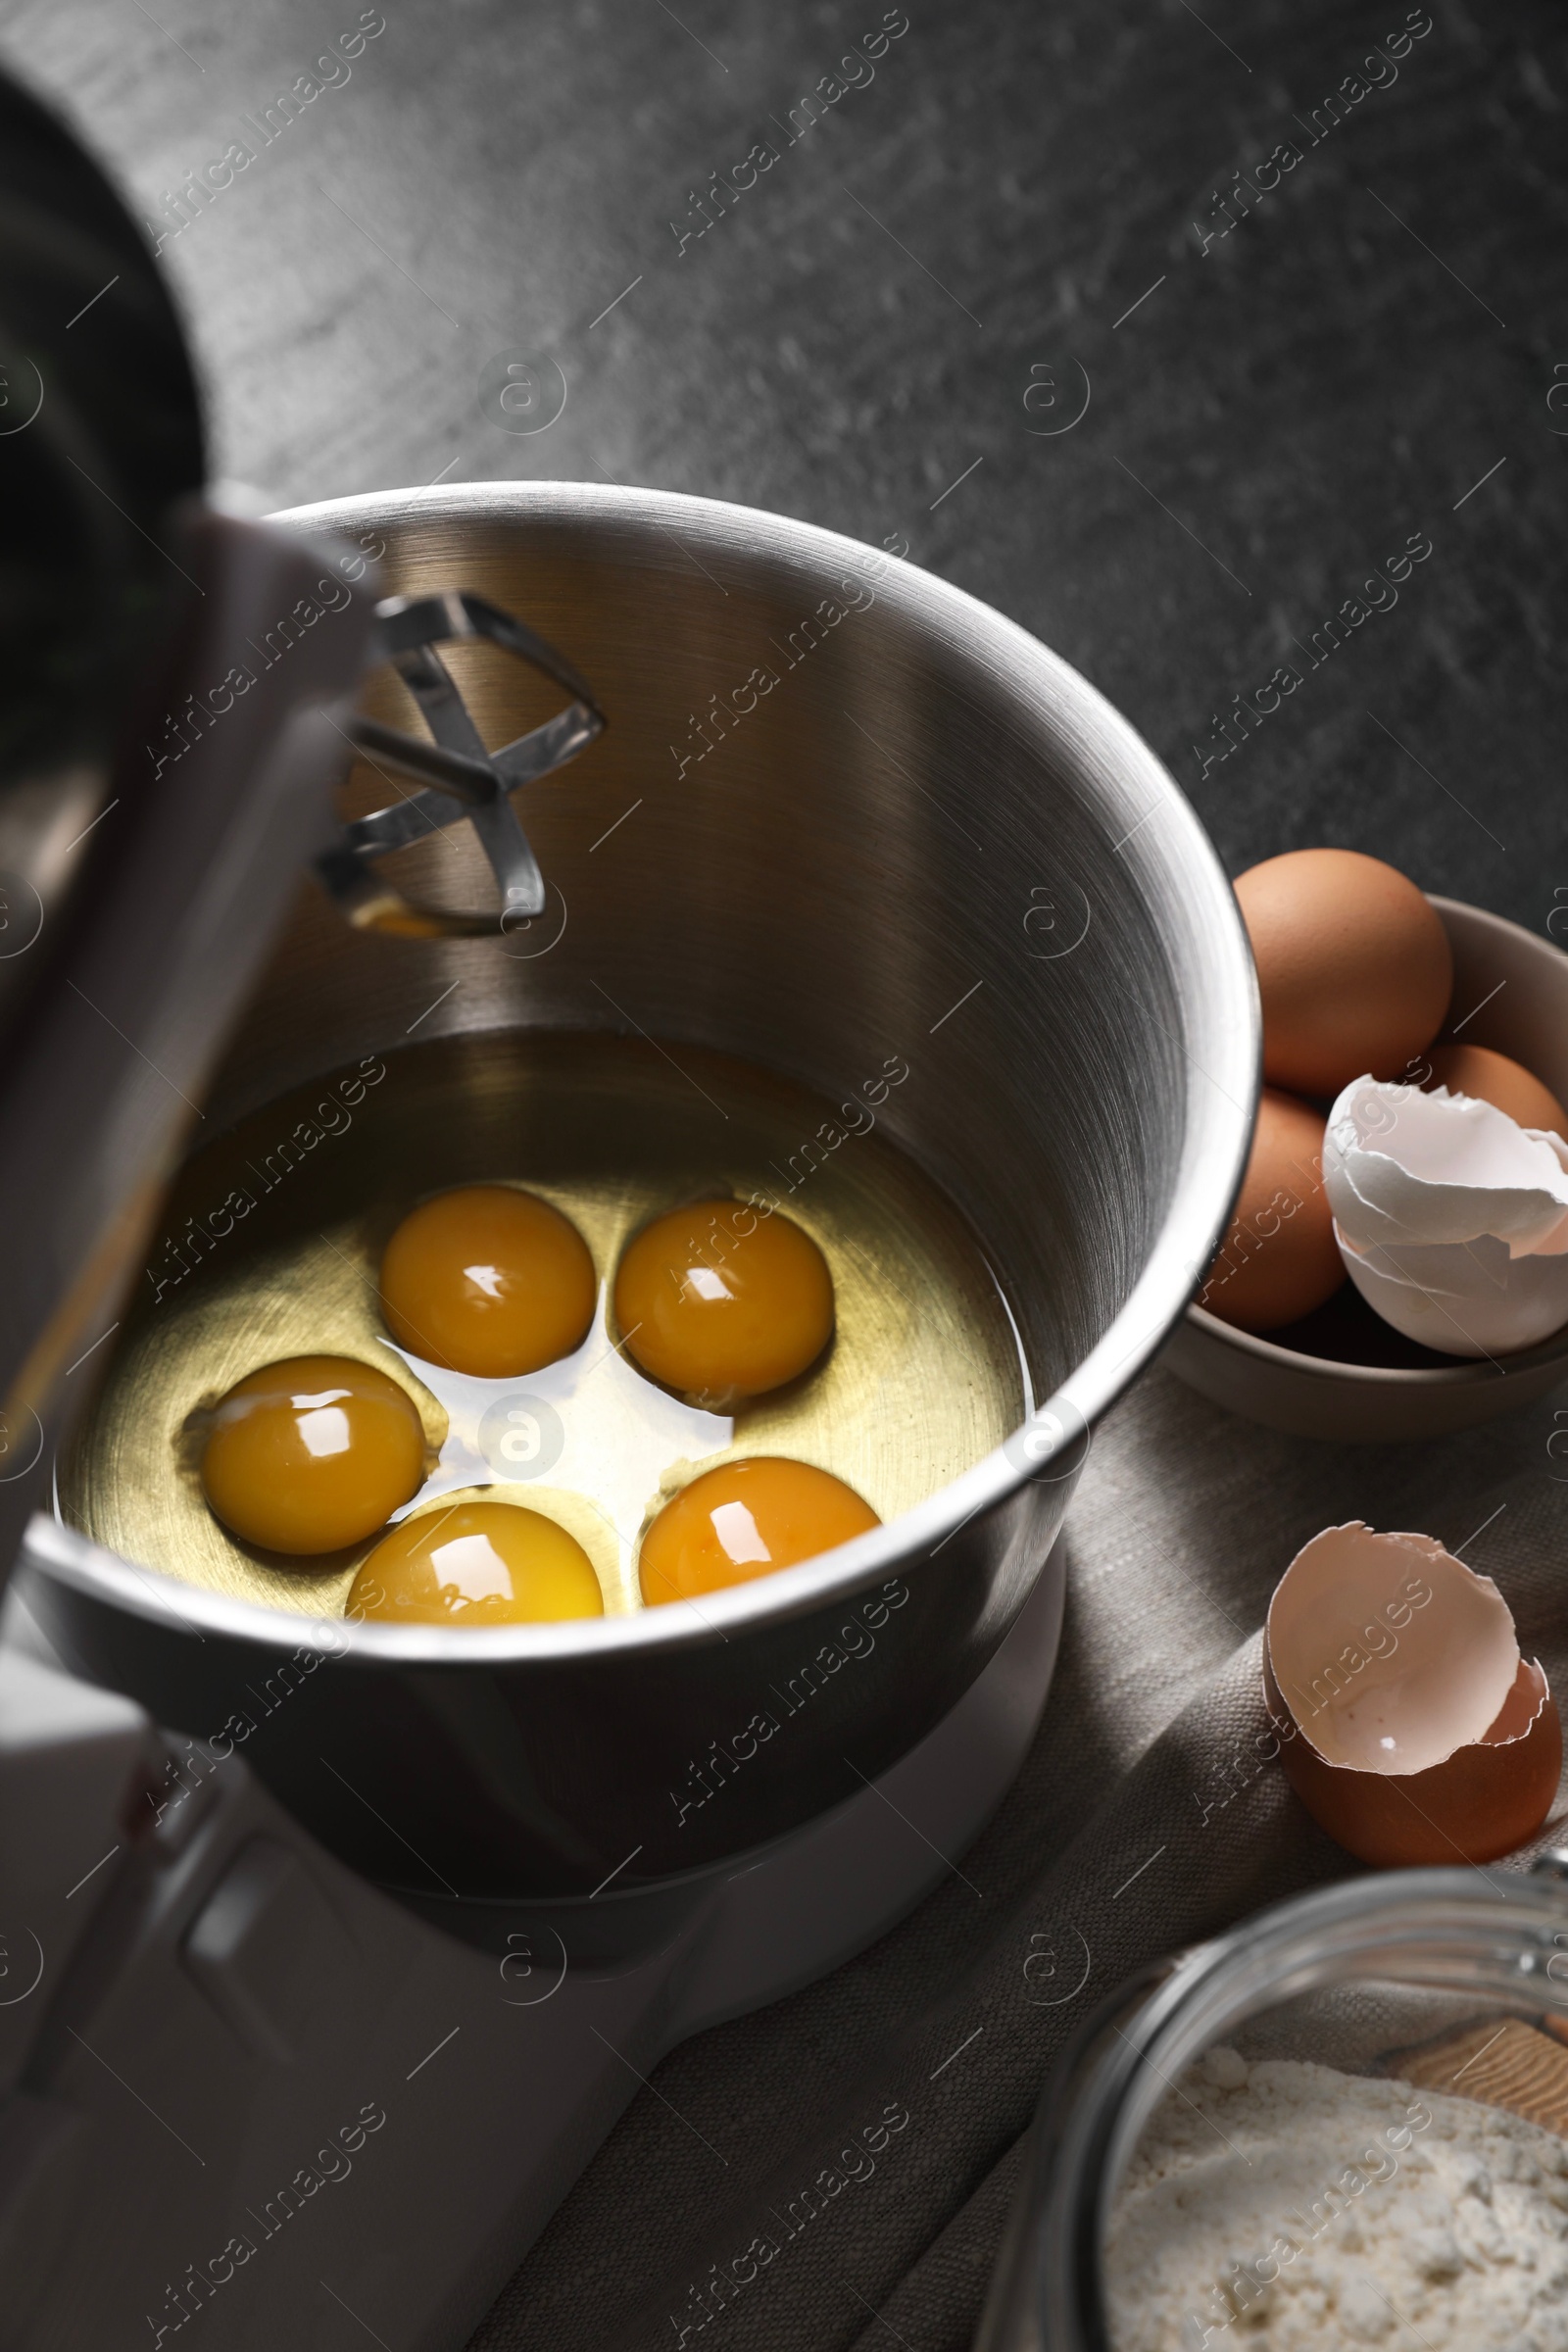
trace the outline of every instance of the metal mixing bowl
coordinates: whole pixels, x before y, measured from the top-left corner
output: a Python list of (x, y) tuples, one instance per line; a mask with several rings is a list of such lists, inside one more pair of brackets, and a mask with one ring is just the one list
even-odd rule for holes
[[(1209, 1260), (1246, 1162), (1259, 1041), (1252, 969), (1234, 900), (1202, 830), (1162, 766), (1094, 688), (1026, 633), (932, 575), (837, 535), (751, 510), (648, 492), (498, 483), (370, 497), (295, 512), (292, 528), (385, 545), (385, 587), (407, 593), (460, 584), (519, 614), (590, 679), (610, 721), (601, 741), (518, 804), (561, 913), (528, 938), (414, 943), (351, 933), (313, 891), (304, 902), (208, 1102), (206, 1137), (311, 1075), (401, 1044), (522, 1027), (604, 1031), (723, 1052), (837, 1099), (891, 1054), (911, 1071), (883, 1108), (884, 1131), (943, 1191), (975, 1234), (1012, 1310), (1041, 1408), (1002, 1446), (905, 1515), (827, 1555), (685, 1607), (567, 1624), (474, 1632), (287, 1616), (130, 1567), (62, 1524), (34, 1530), (31, 1602), (69, 1660), (210, 1741), (245, 1690), (285, 1693), (245, 1744), (246, 1757), (327, 1846), (380, 1884), (422, 1895), (434, 1877), (470, 1902), (634, 1891), (754, 1849), (851, 1796), (937, 1724), (990, 1658), (1043, 1570), (1097, 1417), (1159, 1347)], [(892, 1579), (907, 1593), (869, 1652), (823, 1687), (712, 1805), (678, 1823), (670, 1789)], [(471, 698), (492, 742), (545, 714), (526, 676), (475, 670)]]

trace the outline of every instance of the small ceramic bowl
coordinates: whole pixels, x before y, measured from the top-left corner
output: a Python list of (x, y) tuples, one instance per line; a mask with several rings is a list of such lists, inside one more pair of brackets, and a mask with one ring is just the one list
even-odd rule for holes
[[(1568, 1326), (1529, 1348), (1494, 1360), (1450, 1358), (1425, 1348), (1385, 1325), (1348, 1283), (1323, 1307), (1293, 1325), (1265, 1336), (1243, 1332), (1195, 1305), (1178, 1325), (1162, 1358), (1181, 1379), (1226, 1408), (1278, 1429), (1328, 1440), (1381, 1442), (1427, 1439), (1479, 1424), (1533, 1401), (1568, 1378)], [(1443, 898), (1432, 899), (1453, 946), (1452, 1020), (1442, 1034), (1505, 1053), (1536, 1074), (1561, 1100), (1568, 1100), (1568, 956), (1548, 941), (1492, 913)]]

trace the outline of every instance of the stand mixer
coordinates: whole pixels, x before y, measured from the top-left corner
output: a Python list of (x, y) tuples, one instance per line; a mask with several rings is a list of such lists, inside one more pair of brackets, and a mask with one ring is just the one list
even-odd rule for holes
[[(1245, 1160), (1256, 1061), (1256, 1012), (1240, 922), (1207, 844), (1157, 761), (1081, 678), (972, 600), (826, 532), (658, 494), (505, 486), (359, 501), (248, 526), (200, 507), (200, 417), (174, 317), (119, 201), (57, 123), (5, 89), (7, 260), (0, 331), (9, 399), (36, 379), (38, 406), (0, 444), (25, 539), (11, 572), (0, 863), (23, 949), (0, 960), (2, 1558), (18, 1558), (0, 1648), (0, 2304), (15, 2352), (179, 2337), (188, 2327), (226, 2347), (458, 2347), (657, 2059), (682, 2037), (804, 1984), (882, 1934), (954, 1865), (1016, 1774), (1047, 1695), (1063, 1606), (1060, 1522), (1097, 1415), (1158, 1347), (1207, 1260)], [(878, 1115), (976, 1235), (1011, 1337), (1015, 1423), (936, 1494), (839, 1552), (685, 1608), (479, 1634), (346, 1623), (182, 1581), (74, 1525), (59, 1477), (111, 1366), (158, 1307), (187, 1197), (177, 1163), (302, 1084), (384, 1052), (406, 1086), (431, 1054), (460, 1074), (454, 1120), (481, 1166), (501, 1131), (492, 1039), (597, 1031), (664, 1056), (736, 1055), (827, 1096), (907, 1039), (917, 1084)], [(971, 873), (927, 810), (980, 775), (1003, 856)], [(810, 1706), (740, 1769), (734, 1726), (813, 1659)], [(654, 804), (633, 856), (591, 865), (610, 816), (639, 794)], [(350, 767), (382, 804), (343, 823), (332, 793)], [(852, 1603), (875, 1638), (837, 1650)], [(724, 1801), (681, 1806), (692, 1771)]]

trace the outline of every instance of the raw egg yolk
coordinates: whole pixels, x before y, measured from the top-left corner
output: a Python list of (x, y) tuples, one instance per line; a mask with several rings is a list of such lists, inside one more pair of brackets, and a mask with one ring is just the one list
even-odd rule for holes
[(833, 1326), (833, 1288), (826, 1261), (814, 1241), (781, 1213), (761, 1215), (748, 1203), (719, 1198), (670, 1211), (637, 1234), (622, 1257), (614, 1289), (615, 1314), (626, 1348), (648, 1374), (684, 1395), (724, 1401), (764, 1393), (804, 1372), (825, 1347)]
[(386, 1372), (353, 1359), (332, 1354), (288, 1358), (249, 1374), (226, 1393), (214, 1411), (199, 1473), (207, 1499), (218, 1518), (238, 1538), (265, 1548), (294, 1554), (321, 1554), (367, 1539), (416, 1494), (425, 1475), (426, 1440), (420, 1417), (412, 1397)]
[(434, 1364), (479, 1377), (506, 1378), (537, 1370), (573, 1352), (589, 1332), (596, 1304), (596, 1280), (591, 1254), (576, 1228), (555, 1207), (532, 1194), (505, 1185), (474, 1185), (442, 1194), (412, 1211), (397, 1227), (384, 1252), (379, 1278), (385, 1321), (401, 1347)]
[(779, 1457), (757, 1457), (730, 1462), (697, 1477), (663, 1507), (647, 1531), (640, 1554), (640, 1581), (644, 1600), (653, 1605), (690, 1597), (742, 1583), (810, 1558), (881, 1524), (877, 1515), (848, 1485), (817, 1467)]
[(385, 1537), (362, 1564), (348, 1597), (346, 1615), (387, 1622), (482, 1626), (544, 1622), (603, 1615), (603, 1594), (587, 1552), (564, 1528), (538, 1512), (514, 1505), (479, 1501), (433, 1508), (406, 1520)]

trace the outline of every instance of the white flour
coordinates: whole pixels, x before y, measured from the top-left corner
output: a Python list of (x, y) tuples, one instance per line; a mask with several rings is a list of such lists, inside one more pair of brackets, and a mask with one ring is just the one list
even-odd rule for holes
[(1216, 2049), (1191, 2071), (1151, 2119), (1115, 2204), (1104, 2256), (1115, 2352), (1335, 2352), (1384, 2343), (1400, 2352), (1568, 2352), (1568, 2143), (1546, 2130), (1481, 2103), (1295, 2061), (1245, 2062), (1234, 2050)]

